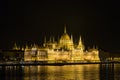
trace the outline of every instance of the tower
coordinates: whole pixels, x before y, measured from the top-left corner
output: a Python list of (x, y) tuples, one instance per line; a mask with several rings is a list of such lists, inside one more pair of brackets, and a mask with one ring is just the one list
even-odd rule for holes
[(66, 24), (64, 27), (64, 34), (66, 34)]
[(79, 49), (83, 51), (84, 50), (84, 46), (81, 39), (81, 35), (78, 43), (77, 49)]
[(19, 48), (15, 42), (13, 48), (15, 50), (20, 50), (20, 46)]
[(74, 48), (72, 48), (73, 46), (72, 35), (70, 39), (69, 35), (67, 33), (66, 28), (66, 24), (64, 27), (64, 32), (61, 37), (59, 43), (60, 48), (67, 50), (70, 50)]

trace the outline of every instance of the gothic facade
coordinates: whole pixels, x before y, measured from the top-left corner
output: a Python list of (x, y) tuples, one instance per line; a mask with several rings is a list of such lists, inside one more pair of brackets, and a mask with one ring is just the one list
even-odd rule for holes
[(71, 34), (71, 38), (68, 34), (66, 30), (66, 27), (64, 27), (64, 33), (63, 33), (58, 41), (55, 41), (53, 37), (53, 39), (50, 39), (50, 41), (46, 41), (46, 39), (44, 40), (43, 47), (36, 46), (38, 45), (36, 44), (35, 44), (32, 46), (31, 47), (27, 46), (26, 47), (24, 50), (24, 61), (53, 61), (51, 60), (56, 61), (61, 61), (59, 60), (64, 61), (74, 60), (87, 61), (95, 61), (95, 60), (99, 61), (99, 50), (94, 48), (95, 49), (85, 50), (87, 51), (83, 50), (86, 48), (85, 47), (80, 36), (78, 43), (78, 44), (76, 47), (73, 41), (73, 38)]

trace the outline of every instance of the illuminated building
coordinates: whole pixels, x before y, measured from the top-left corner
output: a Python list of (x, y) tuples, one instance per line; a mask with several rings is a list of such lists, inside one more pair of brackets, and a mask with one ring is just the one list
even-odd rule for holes
[(99, 53), (98, 49), (91, 49), (86, 51), (84, 50), (85, 48), (84, 44), (83, 44), (81, 36), (79, 39), (78, 44), (76, 47), (75, 44), (73, 42), (73, 38), (72, 34), (71, 37), (67, 34), (66, 27), (65, 25), (64, 29), (64, 33), (63, 33), (58, 41), (55, 41), (54, 38), (50, 38), (50, 41), (46, 41), (46, 37), (43, 44), (43, 47), (36, 46), (38, 45), (36, 44), (32, 45), (34, 46), (26, 46), (25, 50), (24, 51), (24, 61), (53, 61), (51, 60), (55, 61), (53, 60), (58, 61), (67, 61), (71, 60), (76, 61), (74, 60), (90, 61), (95, 61), (95, 60), (99, 61)]

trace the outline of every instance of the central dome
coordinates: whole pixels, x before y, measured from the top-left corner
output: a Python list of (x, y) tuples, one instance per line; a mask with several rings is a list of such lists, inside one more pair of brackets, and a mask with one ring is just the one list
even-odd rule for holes
[(61, 36), (59, 43), (60, 46), (58, 46), (62, 49), (70, 50), (73, 49), (73, 44), (72, 37), (70, 38), (66, 31), (66, 26), (64, 29), (64, 32)]
[(70, 38), (68, 34), (66, 33), (64, 33), (61, 37), (60, 39), (63, 40), (70, 40)]
[(61, 40), (71, 40), (69, 36), (66, 32), (66, 25), (64, 28), (64, 32), (60, 39)]

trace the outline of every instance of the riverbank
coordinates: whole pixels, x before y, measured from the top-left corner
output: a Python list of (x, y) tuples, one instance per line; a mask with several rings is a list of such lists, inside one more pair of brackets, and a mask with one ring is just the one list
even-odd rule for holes
[(88, 64), (115, 64), (113, 63), (117, 64), (115, 63), (120, 63), (120, 62), (116, 62), (111, 61), (107, 62), (53, 62), (55, 63), (49, 62), (2, 62), (1, 61), (0, 66), (31, 66), (31, 65), (35, 66), (42, 65), (40, 66), (44, 65), (42, 66), (49, 65), (57, 66), (68, 65), (75, 65)]

